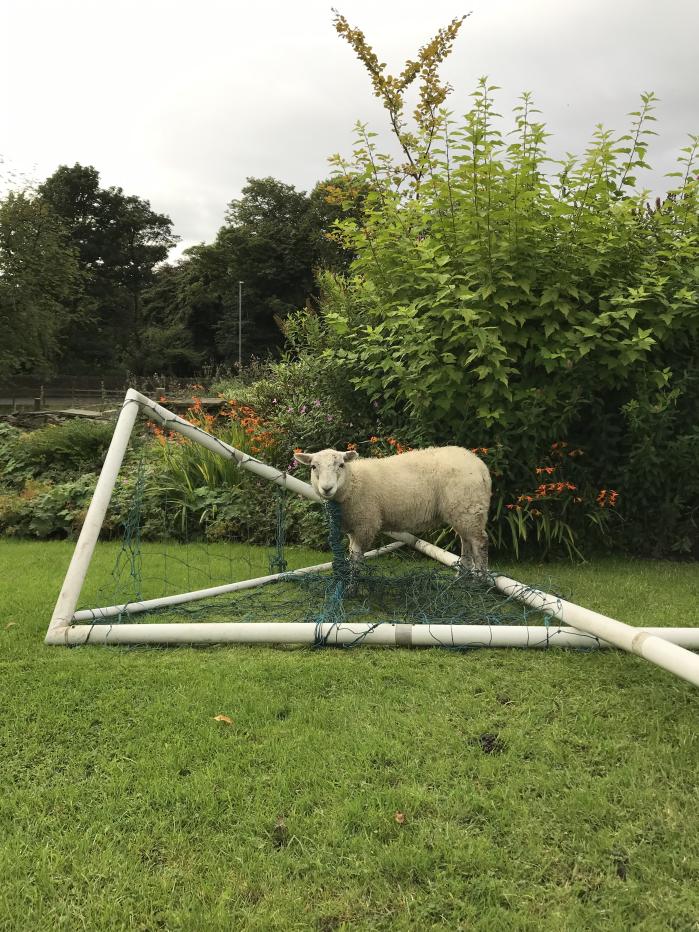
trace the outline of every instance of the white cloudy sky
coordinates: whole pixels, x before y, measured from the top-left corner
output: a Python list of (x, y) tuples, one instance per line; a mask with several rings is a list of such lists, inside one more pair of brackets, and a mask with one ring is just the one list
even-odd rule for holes
[[(247, 176), (271, 175), (305, 190), (328, 174), (327, 157), (335, 151), (350, 152), (354, 122), (360, 118), (379, 131), (387, 124), (362, 67), (332, 27), (331, 2), (316, 0), (188, 0), (0, 0), (0, 73), (4, 92), (0, 109), (0, 174), (16, 173), (40, 181), (61, 164), (93, 164), (100, 172), (103, 185), (118, 185), (170, 216), (184, 246), (214, 238), (228, 201), (238, 196)], [(583, 148), (597, 121), (620, 130), (643, 90), (654, 90), (660, 98), (658, 130), (662, 133), (649, 154), (656, 170), (646, 181), (657, 192), (689, 132), (699, 132), (699, 4), (694, 0), (485, 0), (412, 2), (403, 0), (336, 0), (337, 8), (366, 33), (369, 42), (394, 74), (417, 49), (454, 16), (472, 10), (442, 71), (455, 88), (449, 105), (463, 113), (478, 77), (485, 74), (502, 87), (497, 103), (506, 115), (522, 90), (532, 90), (550, 131), (552, 155)]]

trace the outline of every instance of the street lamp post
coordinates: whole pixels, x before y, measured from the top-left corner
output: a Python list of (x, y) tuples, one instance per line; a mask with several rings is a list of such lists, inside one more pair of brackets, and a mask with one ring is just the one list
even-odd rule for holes
[(238, 294), (238, 362), (239, 372), (242, 372), (242, 287), (243, 281), (238, 282), (239, 287)]

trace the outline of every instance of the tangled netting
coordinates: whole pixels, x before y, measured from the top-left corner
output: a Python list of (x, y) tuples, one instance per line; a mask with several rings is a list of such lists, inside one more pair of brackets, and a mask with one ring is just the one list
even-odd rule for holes
[[(352, 566), (347, 557), (339, 504), (330, 502), (325, 505), (331, 559), (326, 568), (308, 572), (288, 569), (291, 548), (285, 546), (285, 490), (275, 488), (276, 535), (273, 549), (234, 544), (226, 556), (221, 547), (210, 547), (200, 544), (171, 546), (143, 543), (139, 533), (143, 487), (139, 480), (134, 501), (124, 525), (124, 536), (112, 574), (112, 601), (92, 601), (91, 605), (131, 603), (162, 594), (203, 589), (225, 582), (240, 581), (274, 574), (277, 578), (261, 586), (228, 593), (177, 606), (169, 606), (134, 615), (124, 611), (108, 623), (160, 621), (313, 622), (317, 626), (316, 644), (326, 643), (329, 625), (404, 623), (432, 625), (486, 625), (547, 624), (547, 618), (514, 598), (505, 597), (495, 586), (491, 576), (466, 572), (458, 565), (448, 568), (407, 548)], [(546, 591), (554, 591), (550, 580), (546, 581)], [(94, 623), (100, 623), (100, 615), (95, 611)], [(301, 561), (297, 566), (306, 566), (310, 560)]]

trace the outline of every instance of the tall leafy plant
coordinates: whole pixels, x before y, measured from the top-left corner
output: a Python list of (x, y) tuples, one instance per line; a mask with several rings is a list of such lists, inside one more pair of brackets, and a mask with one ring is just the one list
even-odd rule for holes
[[(436, 36), (398, 78), (389, 77), (361, 33), (339, 18), (335, 25), (369, 71), (375, 94), (383, 100), (399, 145), (398, 158), (379, 150), (376, 134), (360, 123), (352, 159), (334, 158), (337, 175), (366, 189), (363, 213), (340, 222), (337, 235), (356, 258), (347, 277), (326, 278), (320, 317), (308, 331), (317, 346), (319, 328), (325, 332), (326, 354), (340, 365), (361, 399), (380, 404), (385, 421), (407, 422), (426, 440), (500, 446), (503, 484), (502, 511), (526, 489), (527, 476), (552, 444), (566, 439), (586, 452), (585, 477), (593, 502), (613, 477), (628, 476), (630, 423), (650, 433), (656, 405), (643, 401), (656, 393), (672, 394), (680, 380), (699, 365), (699, 286), (697, 136), (682, 150), (670, 192), (651, 206), (641, 183), (654, 130), (656, 98), (645, 92), (626, 132), (619, 136), (599, 125), (583, 155), (555, 162), (546, 154), (547, 133), (530, 93), (522, 94), (509, 128), (495, 110), (496, 85), (479, 80), (469, 112), (459, 118), (442, 107), (449, 88), (438, 80), (438, 67), (454, 41), (458, 25)], [(412, 81), (418, 82), (420, 99), (411, 130), (406, 126), (404, 93)], [(607, 525), (593, 509), (580, 524), (597, 529)], [(681, 463), (697, 445), (687, 432)], [(645, 416), (632, 422), (633, 400), (638, 399)], [(620, 511), (625, 509), (623, 488), (618, 494)], [(695, 507), (682, 498), (679, 509)]]

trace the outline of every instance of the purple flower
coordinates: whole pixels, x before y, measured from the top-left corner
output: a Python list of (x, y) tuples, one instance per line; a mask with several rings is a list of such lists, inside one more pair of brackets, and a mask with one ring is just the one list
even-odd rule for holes
[(299, 412), (302, 415), (306, 413), (306, 409), (307, 410), (305, 405), (304, 405), (300, 407)]
[(326, 418), (327, 422), (329, 422), (329, 423), (333, 421), (333, 417), (331, 415), (327, 415)]
[(275, 398), (273, 399), (272, 400), (272, 404), (276, 405), (277, 403), (277, 399)]
[(293, 407), (287, 407), (287, 413), (293, 413), (294, 410)]
[(314, 402), (314, 406), (319, 407), (321, 406), (321, 401), (317, 399)]

